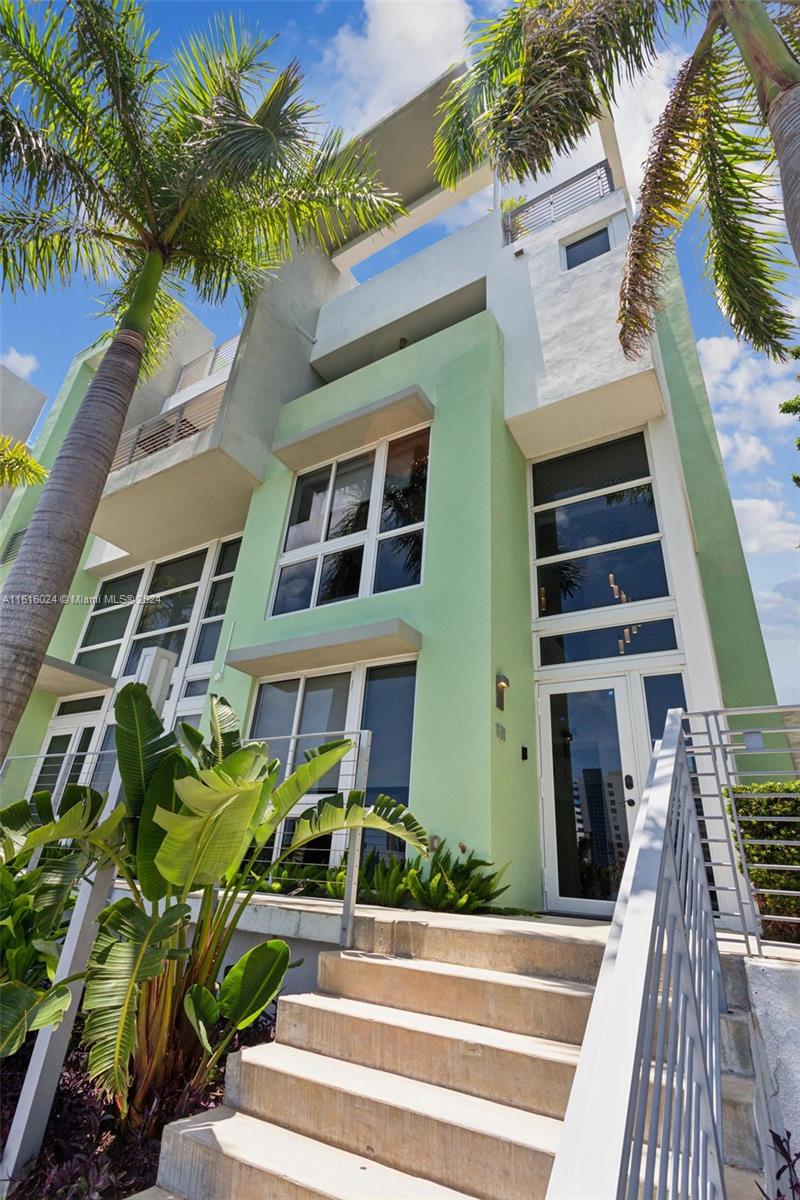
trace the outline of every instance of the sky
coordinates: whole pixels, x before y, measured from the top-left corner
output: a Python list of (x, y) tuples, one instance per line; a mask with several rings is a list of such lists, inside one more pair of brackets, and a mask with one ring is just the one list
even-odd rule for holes
[[(782, 703), (800, 702), (800, 598), (798, 500), (800, 492), (791, 482), (791, 472), (800, 469), (793, 443), (798, 431), (796, 418), (780, 415), (778, 405), (798, 392), (792, 364), (774, 363), (734, 338), (702, 273), (702, 230), (692, 223), (678, 240), (678, 253), (698, 347), (779, 698)], [(159, 30), (155, 52), (168, 62), (182, 38), (221, 11), (237, 15), (247, 32), (279, 35), (272, 52), (278, 68), (298, 57), (306, 75), (306, 93), (320, 103), (324, 117), (353, 134), (362, 131), (463, 57), (464, 32), (472, 20), (494, 15), (501, 7), (499, 0), (254, 0), (232, 3), (213, 0), (145, 0), (148, 24)], [(44, 391), (52, 401), (74, 354), (98, 335), (99, 290), (76, 279), (69, 288), (13, 300), (4, 294), (0, 303), (0, 361)], [(645, 78), (623, 87), (614, 116), (629, 186), (635, 195), (652, 129), (665, 104), (670, 83), (685, 53), (685, 46), (669, 41)], [(483, 193), (375, 257), (355, 273), (362, 280), (484, 213), (490, 202)], [(218, 308), (193, 303), (192, 310), (222, 340), (239, 329), (243, 315), (235, 299)], [(600, 158), (591, 144), (573, 161), (569, 174)]]

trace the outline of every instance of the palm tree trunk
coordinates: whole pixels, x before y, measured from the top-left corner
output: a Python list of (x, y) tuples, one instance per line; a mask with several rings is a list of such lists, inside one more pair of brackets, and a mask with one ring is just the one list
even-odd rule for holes
[(762, 112), (768, 124), (774, 145), (780, 174), (786, 224), (796, 260), (800, 263), (800, 64), (785, 41), (760, 0), (723, 0), (722, 9), (726, 23), (737, 45), (755, 86)]
[(130, 307), (89, 387), (59, 451), (0, 597), (0, 762), (4, 758), (33, 689), (44, 658), (69, 593), (108, 475), (139, 375), (146, 334), (163, 267), (161, 256), (152, 251), (147, 257)]

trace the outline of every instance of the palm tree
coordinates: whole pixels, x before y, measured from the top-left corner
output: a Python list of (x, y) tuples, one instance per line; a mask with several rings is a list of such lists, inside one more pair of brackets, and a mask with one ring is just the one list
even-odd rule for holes
[(465, 173), (488, 157), (503, 178), (520, 180), (550, 171), (556, 155), (573, 149), (615, 99), (621, 81), (636, 77), (654, 61), (659, 42), (672, 26), (686, 35), (700, 17), (706, 21), (694, 49), (678, 73), (650, 146), (635, 224), (630, 235), (621, 292), (620, 339), (626, 354), (634, 358), (650, 339), (672, 237), (698, 205), (706, 215), (706, 264), (720, 304), (736, 334), (774, 357), (783, 358), (794, 324), (779, 292), (784, 270), (780, 206), (774, 194), (771, 167), (778, 162), (789, 236), (796, 256), (800, 258), (800, 11), (795, 0), (782, 5), (758, 0), (515, 0), (511, 8), (477, 34), (473, 66), (451, 84), (442, 105), (442, 122), (436, 138), (436, 168), (441, 183), (452, 188)]
[(399, 212), (399, 202), (379, 186), (363, 149), (344, 145), (338, 132), (319, 133), (313, 105), (301, 96), (302, 75), (296, 62), (277, 73), (265, 58), (272, 39), (243, 39), (232, 22), (216, 21), (207, 34), (189, 37), (169, 70), (151, 56), (153, 40), (135, 0), (71, 0), (60, 6), (41, 6), (30, 0), (0, 0), (0, 171), (9, 197), (0, 211), (0, 257), (7, 286), (13, 293), (67, 284), (77, 273), (99, 283), (113, 282), (106, 311), (116, 331), (60, 450), (9, 577), (0, 603), (0, 759), (4, 755), (28, 698), (62, 608), (58, 603), (30, 604), (30, 597), (68, 593), (99, 502), (141, 368), (153, 364), (180, 309), (178, 297), (188, 284), (202, 301), (222, 302), (233, 287), (247, 306), (269, 270), (287, 259), (293, 247), (315, 241), (329, 245), (357, 230), (381, 228)]
[(47, 477), (47, 472), (33, 456), (25, 443), (16, 441), (9, 435), (0, 435), (0, 487), (13, 488), (43, 483)]

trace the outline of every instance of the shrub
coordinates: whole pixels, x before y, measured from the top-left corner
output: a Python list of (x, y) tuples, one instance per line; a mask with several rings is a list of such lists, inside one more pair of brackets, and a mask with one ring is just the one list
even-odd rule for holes
[[(800, 841), (800, 822), (780, 819), (800, 816), (800, 780), (735, 785), (733, 790), (739, 817), (763, 817), (763, 820), (743, 820), (740, 825), (752, 887), (794, 891), (800, 890), (800, 870), (779, 871), (759, 869), (758, 863), (769, 863), (781, 866), (800, 868), (800, 847), (787, 844), (773, 846), (758, 845), (753, 842), (766, 840), (792, 842)], [(781, 921), (769, 921), (769, 915), (800, 917), (800, 896), (758, 895), (754, 897), (761, 914), (763, 936), (771, 940), (800, 943), (800, 925)]]
[(493, 871), (486, 870), (495, 864), (479, 858), (463, 844), (459, 842), (459, 850), (466, 858), (455, 858), (443, 840), (430, 858), (428, 871), (424, 875), (422, 861), (419, 857), (410, 864), (407, 875), (408, 890), (415, 907), (437, 911), (474, 912), (487, 909), (495, 899), (507, 890), (507, 886), (497, 887), (508, 866)]

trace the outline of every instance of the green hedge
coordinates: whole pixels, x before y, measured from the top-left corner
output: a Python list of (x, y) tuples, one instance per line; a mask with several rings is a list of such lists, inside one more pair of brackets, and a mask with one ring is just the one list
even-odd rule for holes
[[(800, 780), (738, 785), (733, 789), (739, 817), (764, 817), (763, 821), (741, 821), (741, 828), (751, 881), (754, 887), (800, 891), (800, 871), (759, 870), (758, 863), (800, 866), (800, 846), (765, 846), (752, 844), (753, 840), (775, 839), (800, 842), (800, 822), (781, 820), (786, 817), (800, 816)], [(762, 916), (763, 936), (771, 940), (800, 943), (800, 925), (768, 920), (768, 915), (800, 917), (800, 896), (757, 895), (755, 899)], [(789, 793), (780, 799), (768, 793)]]

